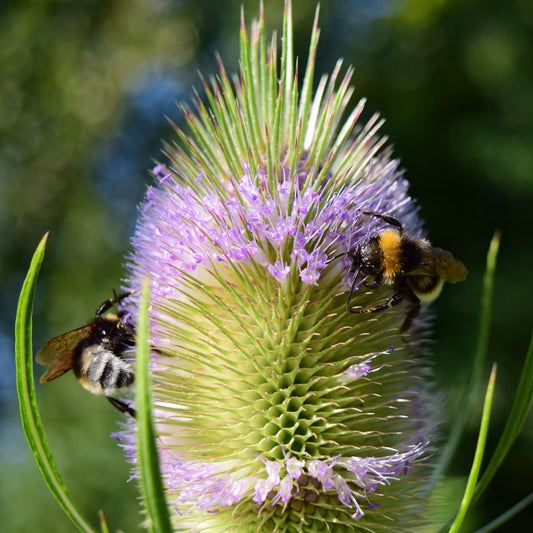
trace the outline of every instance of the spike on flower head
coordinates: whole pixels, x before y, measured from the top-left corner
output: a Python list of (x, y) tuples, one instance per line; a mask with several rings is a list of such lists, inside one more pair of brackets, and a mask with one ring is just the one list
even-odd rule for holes
[[(349, 257), (330, 260), (366, 242), (381, 222), (362, 213), (366, 211), (394, 214), (412, 234), (421, 232), (413, 200), (407, 194), (407, 183), (378, 132), (381, 122), (376, 116), (361, 125), (362, 101), (349, 114), (351, 68), (340, 80), (341, 63), (312, 90), (318, 32), (316, 18), (303, 83), (299, 89), (292, 49), (290, 1), (285, 9), (281, 59), (279, 63), (275, 38), (267, 48), (263, 19), (253, 23), (249, 37), (244, 22), (241, 27), (241, 72), (230, 80), (221, 63), (219, 76), (204, 82), (207, 104), (198, 99), (196, 112), (183, 108), (190, 134), (177, 129), (181, 144), (167, 150), (169, 161), (152, 169), (156, 184), (146, 192), (129, 262), (128, 289), (138, 288), (147, 274), (151, 279), (150, 322), (153, 348), (152, 379), (161, 467), (168, 502), (177, 524), (201, 531), (376, 531), (393, 531), (416, 524), (421, 507), (418, 498), (429, 470), (425, 464), (435, 432), (435, 406), (428, 391), (427, 365), (420, 342), (423, 319), (405, 336), (397, 332), (406, 315), (402, 305), (372, 316), (346, 313), (346, 299), (354, 274)], [(387, 289), (367, 290), (357, 282), (352, 299), (356, 305), (373, 305), (387, 296)], [(134, 442), (132, 427), (121, 436), (129, 453)], [(135, 305), (129, 302), (126, 311), (135, 318)]]

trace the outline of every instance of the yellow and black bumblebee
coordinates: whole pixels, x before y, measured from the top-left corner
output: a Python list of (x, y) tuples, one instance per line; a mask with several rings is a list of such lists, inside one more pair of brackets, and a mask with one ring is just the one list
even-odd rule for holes
[(135, 344), (134, 330), (131, 325), (123, 322), (118, 315), (106, 313), (113, 306), (132, 294), (133, 291), (123, 293), (107, 300), (98, 307), (94, 319), (86, 325), (55, 337), (46, 343), (39, 351), (36, 357), (37, 362), (48, 366), (39, 383), (49, 382), (61, 376), (71, 369), (82, 386), (93, 394), (104, 395), (116, 409), (135, 417), (135, 411), (124, 402), (113, 397), (119, 392), (133, 383), (135, 378), (133, 367), (123, 357), (125, 350)]
[[(400, 221), (392, 216), (364, 210), (363, 214), (379, 218), (391, 226), (373, 236), (365, 243), (346, 253), (337, 255), (334, 259), (347, 255), (352, 261), (353, 280), (346, 306), (347, 311), (351, 313), (375, 313), (397, 305), (406, 299), (411, 304), (399, 332), (405, 332), (419, 313), (421, 303), (426, 304), (430, 303), (438, 297), (445, 281), (454, 283), (466, 279), (467, 270), (461, 261), (456, 258), (448, 251), (435, 247), (426, 239), (406, 234)], [(351, 300), (359, 273), (373, 277), (373, 281), (364, 283), (365, 287), (373, 289), (383, 286), (391, 287), (395, 292), (388, 300), (381, 304), (363, 309), (352, 307)]]

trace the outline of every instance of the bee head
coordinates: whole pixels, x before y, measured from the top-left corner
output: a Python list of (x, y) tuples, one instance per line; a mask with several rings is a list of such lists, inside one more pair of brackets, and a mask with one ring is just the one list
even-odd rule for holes
[(371, 237), (367, 243), (362, 245), (359, 250), (360, 258), (360, 270), (366, 274), (381, 277), (392, 280), (401, 270), (401, 260), (402, 234), (398, 228), (388, 228), (378, 234)]
[(115, 329), (120, 323), (116, 315), (109, 314), (105, 316), (97, 316), (93, 323), (93, 333), (94, 337), (100, 339), (104, 339), (107, 337), (112, 336)]

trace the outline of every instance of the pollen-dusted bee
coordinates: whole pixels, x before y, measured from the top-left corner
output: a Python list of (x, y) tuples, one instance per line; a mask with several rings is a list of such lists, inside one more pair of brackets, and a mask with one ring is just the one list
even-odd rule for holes
[[(347, 255), (352, 261), (353, 280), (346, 306), (347, 311), (353, 313), (375, 313), (396, 305), (405, 299), (411, 303), (404, 321), (399, 332), (405, 332), (419, 313), (421, 303), (428, 304), (437, 298), (445, 281), (454, 283), (465, 279), (468, 271), (463, 264), (448, 251), (432, 246), (428, 240), (405, 234), (401, 222), (392, 216), (364, 210), (363, 214), (377, 217), (392, 226), (371, 237), (368, 242), (344, 254), (337, 255), (334, 259)], [(368, 288), (372, 289), (387, 285), (394, 290), (394, 294), (384, 303), (363, 309), (352, 308), (350, 304), (359, 272), (373, 277), (373, 281), (363, 284)]]
[(48, 365), (47, 370), (41, 378), (40, 383), (52, 381), (72, 369), (76, 377), (83, 387), (94, 394), (104, 395), (116, 409), (135, 417), (135, 411), (124, 402), (113, 397), (120, 390), (129, 386), (134, 382), (135, 375), (132, 366), (122, 358), (124, 351), (135, 344), (134, 327), (121, 321), (118, 315), (104, 313), (116, 304), (132, 294), (131, 290), (104, 301), (97, 310), (93, 321), (86, 325), (53, 338), (40, 349), (36, 357), (38, 363)]

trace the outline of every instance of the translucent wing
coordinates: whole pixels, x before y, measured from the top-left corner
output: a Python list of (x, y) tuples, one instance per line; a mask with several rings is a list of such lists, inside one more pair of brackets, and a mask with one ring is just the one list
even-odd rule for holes
[(448, 251), (438, 248), (434, 248), (433, 251), (434, 266), (437, 276), (445, 281), (454, 283), (456, 282), (463, 281), (467, 275), (467, 270), (463, 263), (455, 257)]
[(59, 377), (72, 368), (72, 361), (73, 351), (80, 341), (88, 337), (91, 329), (90, 324), (53, 338), (42, 347), (37, 354), (36, 359), (39, 364), (49, 365), (47, 370), (40, 379), (40, 383), (48, 382)]

